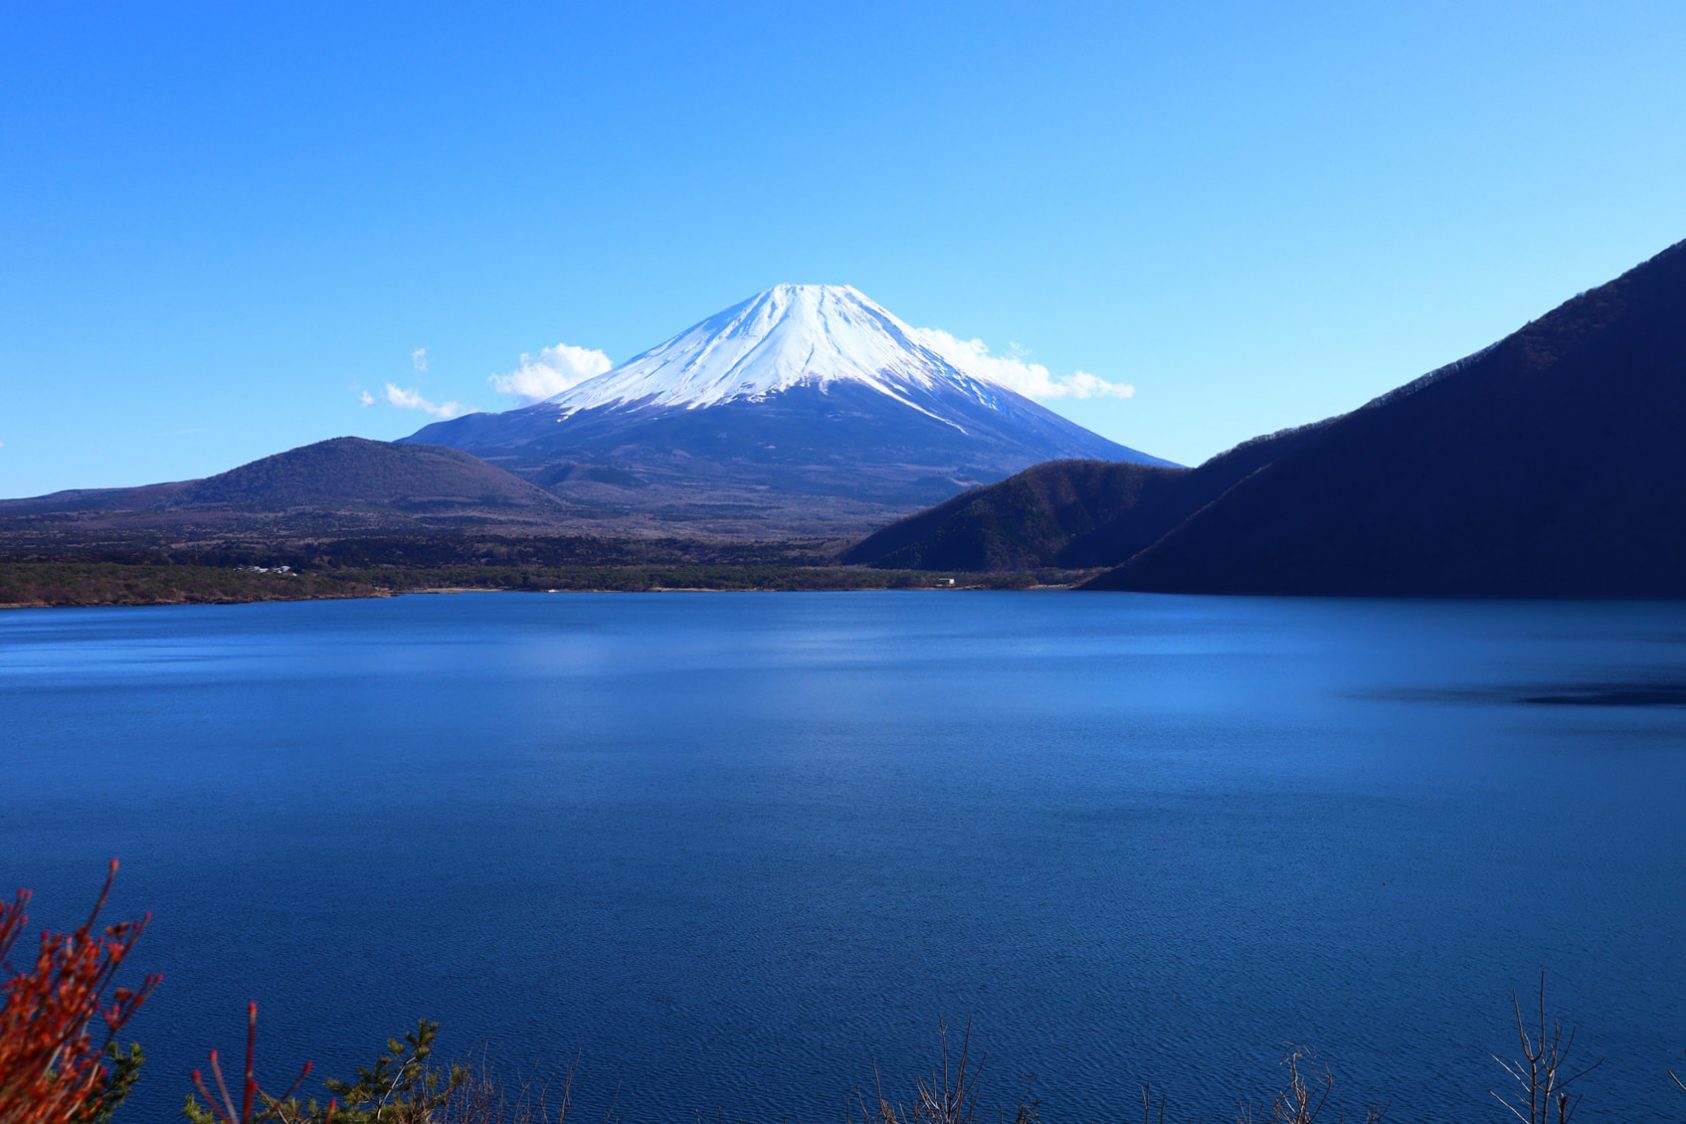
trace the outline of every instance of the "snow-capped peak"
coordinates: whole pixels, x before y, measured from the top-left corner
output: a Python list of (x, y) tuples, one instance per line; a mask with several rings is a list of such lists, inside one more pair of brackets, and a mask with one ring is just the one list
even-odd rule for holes
[(964, 373), (920, 341), (920, 333), (851, 286), (781, 284), (721, 312), (611, 370), (579, 384), (546, 401), (566, 414), (615, 404), (695, 409), (740, 399), (758, 399), (805, 383), (821, 387), (844, 380), (864, 384), (922, 412), (930, 411), (907, 400), (908, 391), (933, 389), (946, 384), (977, 401), (993, 404), (1004, 389)]

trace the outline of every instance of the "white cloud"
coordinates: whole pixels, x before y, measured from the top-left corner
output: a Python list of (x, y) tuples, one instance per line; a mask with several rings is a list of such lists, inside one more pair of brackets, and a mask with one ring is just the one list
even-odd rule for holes
[(995, 355), (981, 339), (962, 340), (941, 329), (922, 328), (913, 330), (916, 342), (924, 344), (962, 372), (1002, 386), (1032, 399), (1089, 398), (1109, 397), (1132, 398), (1135, 392), (1134, 385), (1109, 381), (1091, 373), (1079, 370), (1069, 375), (1055, 375), (1045, 365), (1028, 361), (1028, 352), (1017, 344), (1009, 344), (1009, 354)]
[(1063, 387), (1070, 396), (1080, 398), (1104, 397), (1133, 398), (1136, 389), (1133, 384), (1112, 382), (1085, 371), (1079, 370), (1058, 380), (1059, 385)]
[(413, 350), (411, 356), (413, 368), (418, 372), (425, 373), (428, 369), (428, 353), (426, 347), (421, 347)]
[(385, 400), (395, 408), (419, 410), (442, 419), (450, 419), (464, 412), (462, 405), (454, 400), (436, 404), (422, 396), (418, 390), (402, 388), (388, 381), (384, 389)]
[(522, 353), (519, 367), (508, 375), (492, 375), (488, 380), (497, 392), (518, 396), (528, 403), (549, 398), (590, 378), (608, 371), (614, 365), (603, 351), (559, 343), (543, 349), (537, 356)]
[(375, 397), (366, 390), (359, 390), (358, 395), (360, 405), (364, 407), (373, 406), (376, 401)]

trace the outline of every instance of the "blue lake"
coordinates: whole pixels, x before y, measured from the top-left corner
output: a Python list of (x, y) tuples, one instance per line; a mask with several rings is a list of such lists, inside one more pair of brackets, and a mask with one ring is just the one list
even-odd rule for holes
[(1275, 1088), (1285, 1043), (1309, 1043), (1335, 1071), (1343, 1105), (1392, 1098), (1394, 1120), (1500, 1120), (1501, 1071), (1487, 1054), (1514, 1048), (1508, 997), (1547, 973), (1551, 1007), (1581, 1027), (1576, 1053), (1608, 1061), (1585, 1081), (1584, 1119), (1680, 1120), (1686, 1098), (1667, 1081), (1686, 1039), (1686, 605), (1341, 601), (1012, 593), (472, 595), (226, 607), (18, 612), (0, 615), (0, 885), (31, 885), (37, 921), (67, 926), (87, 908), (112, 854), (124, 860), (112, 915), (156, 914), (133, 960), (167, 979), (131, 1028), (151, 1059), (127, 1119), (173, 1120), (206, 1047), (238, 1054), (246, 999), (260, 1001), (260, 1079), (284, 1086), (301, 1060), (344, 1074), (421, 1015), (441, 1022), (444, 1053), (487, 1052), (509, 1075), (547, 1081), (577, 1057), (587, 1118), (612, 1102), (631, 1121), (711, 1116), (839, 1121), (874, 1064), (899, 1087), (931, 1064), (939, 1020), (973, 1021), (989, 1099), (1015, 1099), (1029, 1073), (1049, 1121), (1132, 1118), (1142, 1082), (1167, 1091), (1173, 1118), (1220, 1119)]

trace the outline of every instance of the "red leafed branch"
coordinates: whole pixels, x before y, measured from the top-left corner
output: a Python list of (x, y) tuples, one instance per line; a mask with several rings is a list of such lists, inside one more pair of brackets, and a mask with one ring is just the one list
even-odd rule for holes
[[(162, 977), (147, 975), (138, 988), (112, 987), (113, 978), (151, 917), (96, 928), (118, 868), (112, 859), (106, 882), (86, 923), (69, 935), (42, 932), (35, 961), (21, 969), (6, 968), (0, 1010), (0, 1119), (10, 1124), (58, 1124), (86, 1115), (88, 1102), (102, 1090), (108, 1073), (102, 1059), (105, 1047), (142, 1005)], [(0, 902), (0, 965), (6, 965), (25, 924), (29, 892), (21, 889), (12, 903)]]
[[(253, 1124), (281, 1116), (279, 1110), (284, 1107), (311, 1072), (312, 1064), (307, 1061), (291, 1087), (278, 1096), (262, 1091), (255, 1078), (255, 1053), (257, 1004), (252, 1002), (248, 1004), (248, 1021), (243, 1084), (238, 1108), (230, 1094), (220, 1063), (219, 1052), (213, 1049), (209, 1054), (209, 1063), (217, 1096), (208, 1088), (201, 1071), (195, 1070), (192, 1074), (193, 1084), (208, 1106), (209, 1117), (222, 1124)], [(325, 1124), (332, 1124), (337, 1108), (337, 1102), (330, 1101), (324, 1117)], [(205, 1114), (190, 1105), (190, 1117), (199, 1118)]]

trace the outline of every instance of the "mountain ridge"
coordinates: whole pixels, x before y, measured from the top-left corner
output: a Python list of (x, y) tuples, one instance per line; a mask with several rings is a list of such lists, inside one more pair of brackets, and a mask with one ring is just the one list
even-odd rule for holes
[(353, 524), (360, 528), (440, 527), (468, 523), (491, 525), (550, 527), (566, 521), (573, 511), (550, 493), (459, 450), (425, 445), (402, 446), (355, 437), (337, 437), (274, 454), (205, 478), (123, 488), (74, 490), (21, 499), (0, 500), (0, 522), (50, 518), (113, 527), (166, 527), (189, 523), (268, 528)]
[(1578, 294), (1495, 344), (1322, 424), (1317, 432), (1097, 580), (1088, 588), (1197, 592), (1371, 595), (1686, 596), (1686, 441), (1686, 271), (1686, 243), (1681, 241), (1606, 283)]

